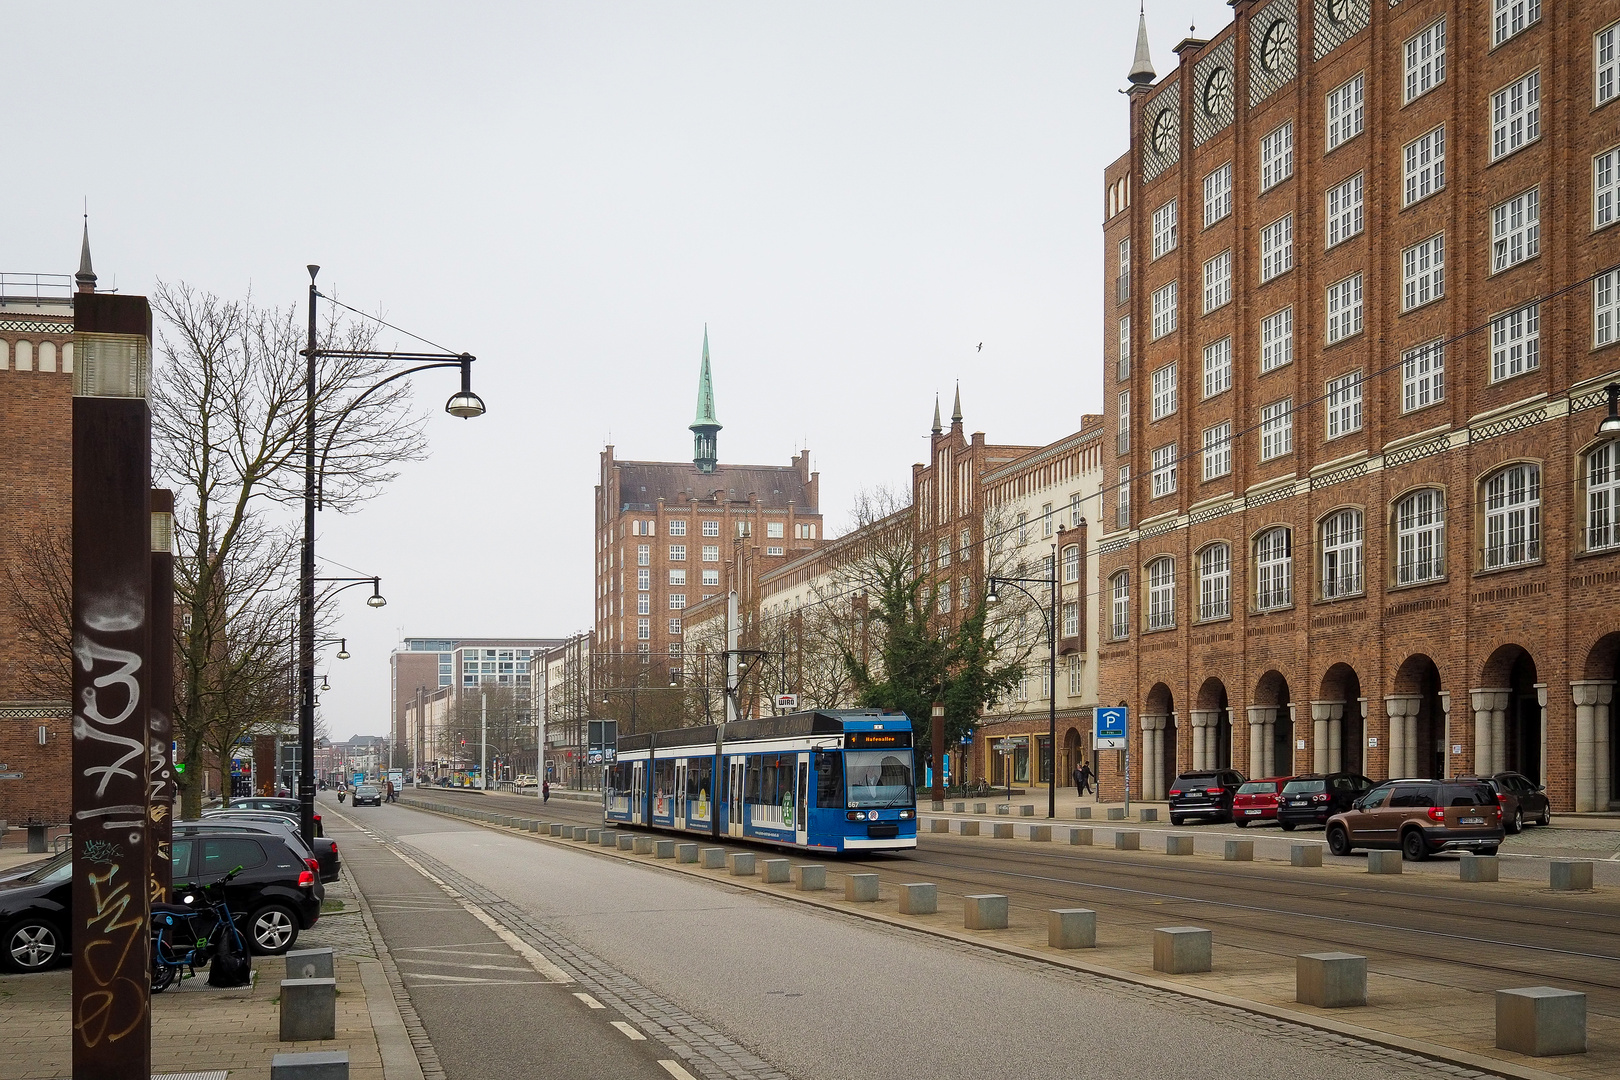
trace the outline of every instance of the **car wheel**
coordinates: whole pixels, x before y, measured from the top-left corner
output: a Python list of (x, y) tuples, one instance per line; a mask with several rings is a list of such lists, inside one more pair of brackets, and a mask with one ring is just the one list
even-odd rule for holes
[(1546, 827), (1550, 825), (1550, 808), (1543, 810), (1542, 814), (1536, 819), (1536, 824)]
[(285, 952), (295, 941), (298, 933), (297, 918), (290, 909), (278, 904), (271, 904), (259, 909), (250, 919), (248, 935), (253, 953), (259, 955), (277, 954)]
[(1249, 823), (1247, 819), (1237, 819), (1235, 818), (1233, 822), (1234, 825), (1239, 828), (1246, 828)]
[(1403, 856), (1406, 861), (1425, 861), (1429, 855), (1429, 849), (1425, 838), (1421, 830), (1411, 829), (1402, 838), (1401, 843)]
[(1510, 834), (1517, 834), (1521, 832), (1523, 828), (1523, 814), (1521, 808), (1516, 808), (1512, 818), (1508, 825), (1507, 832)]
[(64, 951), (62, 935), (56, 924), (43, 917), (29, 916), (12, 923), (5, 931), (3, 953), (0, 958), (6, 968), (18, 972), (32, 972), (46, 970), (60, 959)]
[(1336, 826), (1328, 830), (1326, 839), (1329, 850), (1334, 856), (1345, 856), (1351, 853), (1352, 847), (1345, 829)]
[(1292, 832), (1297, 828), (1296, 824), (1291, 822), (1279, 822), (1281, 829), (1286, 832)]
[(1172, 814), (1169, 819), (1173, 827), (1179, 827), (1183, 825), (1185, 821), (1184, 816)]

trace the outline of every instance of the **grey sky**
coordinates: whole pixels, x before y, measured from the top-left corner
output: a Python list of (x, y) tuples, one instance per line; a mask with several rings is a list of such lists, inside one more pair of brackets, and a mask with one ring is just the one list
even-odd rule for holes
[[(591, 500), (600, 449), (610, 434), (621, 457), (685, 460), (704, 322), (710, 327), (722, 460), (783, 464), (805, 444), (822, 476), (823, 512), (839, 527), (860, 487), (907, 484), (939, 392), (960, 378), (968, 426), (998, 441), (1041, 443), (1070, 432), (1101, 405), (1101, 169), (1126, 148), (1124, 83), (1135, 41), (1136, 3), (927, 3), (8, 4), (3, 86), (9, 110), (0, 270), (70, 273), (75, 267), (81, 198), (89, 197), (93, 251), (103, 287), (146, 293), (159, 278), (282, 305), (302, 301), (306, 262), (322, 264), (322, 286), (425, 337), (480, 356), (474, 379), (491, 412), (468, 423), (441, 414), (454, 375), (417, 377), (433, 453), (356, 516), (322, 515), (320, 553), (382, 578), (389, 607), (373, 611), (351, 590), (340, 622), (354, 659), (329, 662), (323, 712), (336, 736), (385, 731), (387, 653), (400, 635), (561, 635), (590, 625)], [(1164, 74), (1192, 23), (1207, 37), (1231, 19), (1226, 0), (1150, 3), (1155, 66)]]

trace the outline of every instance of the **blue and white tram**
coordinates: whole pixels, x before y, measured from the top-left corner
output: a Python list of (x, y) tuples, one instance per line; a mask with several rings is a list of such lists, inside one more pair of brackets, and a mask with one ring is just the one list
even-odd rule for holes
[(916, 847), (917, 830), (911, 722), (904, 714), (872, 711), (815, 711), (621, 737), (604, 782), (604, 820), (827, 852), (907, 849)]

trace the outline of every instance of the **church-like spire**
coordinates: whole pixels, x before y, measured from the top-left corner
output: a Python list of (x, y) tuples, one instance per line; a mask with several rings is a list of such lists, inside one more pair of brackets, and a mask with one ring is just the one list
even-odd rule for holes
[(695, 419), (689, 430), (694, 431), (694, 463), (701, 473), (713, 473), (717, 466), (717, 434), (722, 427), (716, 416), (711, 374), (707, 328), (705, 324), (701, 366)]
[(932, 435), (940, 435), (943, 431), (941, 420), (940, 407), (938, 394), (936, 392), (936, 397), (932, 429), (931, 428)]
[(955, 399), (952, 416), (953, 426), (959, 426), (963, 421), (963, 417), (960, 394), (959, 380), (956, 385), (955, 394)]
[(1138, 35), (1133, 65), (1128, 75), (1128, 79), (1132, 84), (1140, 86), (1150, 85), (1155, 81), (1156, 75), (1152, 64), (1145, 17), (1145, 2), (1140, 14)]
[(85, 214), (84, 227), (79, 268), (75, 276), (77, 291), (87, 293), (95, 292), (97, 277), (93, 270), (88, 238), (88, 222)]

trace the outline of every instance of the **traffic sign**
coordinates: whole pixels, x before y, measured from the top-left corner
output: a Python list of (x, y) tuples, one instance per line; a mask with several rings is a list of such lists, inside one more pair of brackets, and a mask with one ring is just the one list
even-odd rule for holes
[(1004, 738), (995, 744), (995, 749), (1001, 753), (1013, 753), (1019, 744), (1008, 738)]
[(1095, 735), (1094, 744), (1096, 749), (1122, 749), (1128, 746), (1128, 709), (1124, 706), (1097, 708), (1095, 712)]

